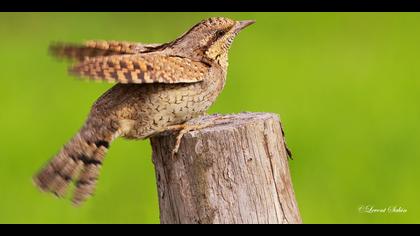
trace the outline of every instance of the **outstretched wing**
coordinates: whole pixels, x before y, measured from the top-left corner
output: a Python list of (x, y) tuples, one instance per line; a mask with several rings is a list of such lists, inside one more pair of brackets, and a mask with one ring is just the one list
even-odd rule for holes
[(142, 84), (147, 83), (166, 83), (170, 84), (177, 83), (192, 83), (202, 81), (209, 68), (206, 64), (188, 59), (180, 57), (155, 54), (135, 54), (133, 55), (118, 55), (103, 57), (96, 57), (87, 59), (70, 69), (70, 73), (77, 76), (84, 77), (95, 80), (103, 80), (111, 82), (128, 83)]
[(91, 40), (93, 41), (88, 41), (82, 45), (75, 44), (57, 43), (53, 43), (49, 48), (50, 53), (54, 56), (58, 58), (63, 58), (73, 60), (82, 61), (88, 58), (94, 57), (116, 55), (129, 54), (140, 53), (161, 45), (162, 44), (144, 44), (132, 42), (106, 41)]

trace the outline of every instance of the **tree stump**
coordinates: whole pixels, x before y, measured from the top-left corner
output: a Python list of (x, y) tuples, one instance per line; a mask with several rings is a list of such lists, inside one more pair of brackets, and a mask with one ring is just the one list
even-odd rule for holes
[(174, 224), (183, 223), (223, 224), (238, 223), (242, 224), (255, 223), (302, 223), (296, 201), (289, 171), (288, 158), (281, 125), (279, 118), (276, 114), (266, 113), (241, 113), (232, 115), (212, 115), (198, 118), (187, 123), (206, 123), (210, 121), (214, 124), (206, 128), (190, 132), (184, 135), (177, 156), (173, 157), (171, 153), (175, 143), (177, 132), (167, 132), (151, 138), (158, 190), (161, 223)]

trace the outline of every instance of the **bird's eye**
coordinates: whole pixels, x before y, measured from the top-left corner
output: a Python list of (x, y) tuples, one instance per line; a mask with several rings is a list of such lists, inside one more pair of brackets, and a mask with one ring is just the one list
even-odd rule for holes
[(218, 30), (217, 32), (216, 30), (216, 35), (218, 38), (223, 36), (225, 33), (223, 30)]

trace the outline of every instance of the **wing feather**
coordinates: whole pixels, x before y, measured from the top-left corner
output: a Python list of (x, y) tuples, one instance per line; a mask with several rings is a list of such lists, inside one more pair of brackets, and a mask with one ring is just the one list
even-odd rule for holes
[(58, 58), (74, 60), (78, 61), (82, 61), (88, 58), (104, 56), (116, 55), (129, 54), (140, 53), (155, 47), (159, 46), (161, 44), (144, 44), (132, 42), (118, 41), (110, 41), (92, 40), (86, 42), (82, 45), (75, 44), (57, 43), (50, 45), (49, 50), (52, 55)]
[(102, 80), (112, 82), (142, 84), (153, 83), (165, 83), (169, 84), (178, 83), (192, 83), (202, 81), (208, 71), (209, 67), (205, 63), (190, 60), (186, 58), (156, 54), (135, 54), (133, 55), (118, 55), (103, 57), (99, 57), (89, 58), (71, 68), (70, 73), (77, 76), (84, 77), (94, 80)]

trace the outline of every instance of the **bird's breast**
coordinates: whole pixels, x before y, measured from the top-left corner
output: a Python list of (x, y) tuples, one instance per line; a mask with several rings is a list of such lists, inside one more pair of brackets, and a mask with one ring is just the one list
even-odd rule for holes
[(135, 117), (136, 123), (134, 130), (129, 136), (139, 138), (146, 137), (162, 131), (169, 126), (183, 123), (206, 112), (214, 102), (224, 86), (224, 78), (219, 76), (217, 77), (210, 77), (204, 81), (196, 83), (174, 84), (153, 84), (143, 91), (139, 91), (137, 101), (135, 107), (133, 116)]

